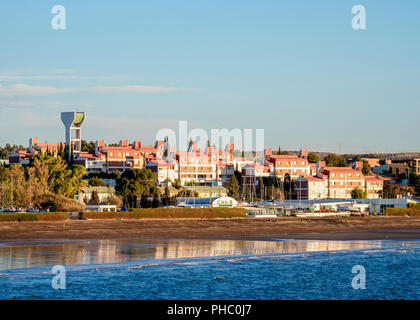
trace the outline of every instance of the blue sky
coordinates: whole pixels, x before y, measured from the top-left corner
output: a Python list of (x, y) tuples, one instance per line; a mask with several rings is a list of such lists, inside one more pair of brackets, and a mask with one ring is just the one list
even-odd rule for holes
[[(178, 120), (187, 120), (190, 128), (265, 129), (265, 144), (272, 148), (295, 149), (303, 147), (313, 150), (340, 152), (378, 152), (419, 151), (420, 143), (418, 125), (420, 117), (420, 2), (388, 0), (252, 1), (245, 0), (137, 1), (86, 1), (76, 0), (44, 1), (3, 0), (0, 4), (0, 119), (0, 145), (10, 142), (26, 145), (29, 137), (36, 136), (41, 141), (55, 142), (64, 140), (64, 129), (59, 119), (60, 112), (76, 110), (88, 112), (82, 136), (87, 140), (103, 139), (107, 142), (116, 142), (122, 138), (152, 143), (158, 129), (168, 127), (176, 129)], [(351, 28), (352, 7), (358, 4), (366, 6), (367, 30), (357, 31)], [(66, 30), (52, 30), (51, 25), (51, 8), (58, 3), (66, 8)]]

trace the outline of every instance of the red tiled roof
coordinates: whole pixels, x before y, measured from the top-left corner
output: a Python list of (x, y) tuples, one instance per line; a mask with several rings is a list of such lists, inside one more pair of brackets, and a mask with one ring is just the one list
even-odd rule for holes
[(89, 160), (102, 160), (102, 158), (97, 156), (93, 154), (89, 154), (88, 152), (81, 152), (79, 155), (79, 157), (81, 157), (85, 158)]
[(270, 160), (281, 161), (291, 161), (302, 160), (306, 161), (307, 160), (300, 157), (297, 155), (272, 155), (271, 157), (270, 155)]
[(353, 169), (352, 167), (325, 167), (323, 171), (326, 172), (331, 172), (335, 173), (340, 172), (338, 173), (344, 172), (348, 172), (353, 173), (351, 172), (357, 173), (361, 173), (361, 171)]
[(323, 182), (326, 181), (322, 178), (316, 176), (312, 176), (304, 175), (303, 177), (309, 181), (316, 182)]
[(175, 163), (170, 163), (163, 160), (159, 160), (155, 159), (151, 161), (147, 164), (153, 163), (151, 164), (155, 164), (159, 166), (167, 166), (171, 167), (175, 166)]
[(152, 146), (143, 146), (140, 148), (140, 152), (156, 152), (157, 150), (158, 149)]
[(373, 182), (381, 182), (384, 180), (380, 178), (375, 176), (366, 176), (364, 177), (366, 181)]

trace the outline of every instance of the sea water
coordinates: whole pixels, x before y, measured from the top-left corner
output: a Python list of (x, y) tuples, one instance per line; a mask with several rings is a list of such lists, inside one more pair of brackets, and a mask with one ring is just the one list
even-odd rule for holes
[[(187, 239), (136, 239), (132, 240), (24, 240), (0, 242), (0, 299), (420, 299), (420, 240), (380, 240), (358, 241), (294, 240), (271, 239), (271, 241)], [(54, 289), (52, 267), (58, 265), (65, 266), (65, 289)], [(363, 276), (365, 281), (364, 288), (354, 289), (354, 278)], [(354, 272), (354, 266), (362, 266), (364, 273)]]

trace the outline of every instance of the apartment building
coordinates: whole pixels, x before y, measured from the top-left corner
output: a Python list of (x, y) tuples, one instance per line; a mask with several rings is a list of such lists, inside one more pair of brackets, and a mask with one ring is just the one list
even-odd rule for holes
[(174, 179), (178, 179), (178, 163), (174, 161), (173, 163), (162, 160), (154, 159), (146, 163), (145, 167), (156, 173), (158, 178), (158, 183), (163, 184), (167, 182), (169, 182), (165, 185), (170, 185), (176, 180)]
[(361, 158), (362, 163), (364, 161), (368, 163), (371, 168), (372, 168), (376, 167), (380, 165), (380, 160), (377, 158)]
[(20, 164), (25, 165), (30, 163), (31, 159), (33, 159), (35, 155), (35, 154), (30, 153), (25, 151), (16, 151), (9, 154), (9, 164)]
[(416, 158), (411, 160), (410, 161), (410, 166), (413, 172), (415, 172), (420, 175), (420, 158)]
[(304, 200), (314, 200), (327, 199), (329, 193), (328, 184), (328, 180), (323, 177), (315, 176), (299, 176), (294, 182), (294, 194), (297, 199)]
[(364, 189), (367, 193), (367, 198), (370, 199), (377, 199), (381, 197), (383, 192), (384, 180), (381, 178), (373, 176), (365, 176), (364, 178), (365, 184)]
[(235, 171), (234, 169), (234, 165), (230, 163), (219, 162), (216, 167), (217, 172), (216, 174), (216, 178), (217, 184), (225, 185), (226, 182), (233, 176)]
[(38, 142), (38, 138), (32, 137), (29, 141), (28, 151), (18, 151), (12, 152), (9, 156), (9, 164), (20, 164), (24, 165), (29, 164), (32, 159), (40, 152), (45, 155), (47, 153), (55, 157), (63, 150), (65, 149), (65, 144), (52, 144), (44, 143), (42, 144)]
[(310, 175), (311, 171), (311, 168), (305, 155), (307, 155), (307, 151), (303, 149), (299, 155), (273, 155), (269, 156), (269, 162), (273, 164), (274, 174), (278, 177), (282, 179), (288, 174), (292, 179), (296, 179), (300, 176)]
[[(211, 157), (213, 160), (222, 163), (230, 164), (233, 163), (234, 159), (234, 144), (230, 144), (226, 145), (225, 149), (219, 148), (218, 150), (217, 148), (208, 146), (205, 151), (204, 153)], [(198, 146), (194, 143), (191, 147), (192, 152), (193, 151), (197, 151)]]
[(107, 173), (111, 173), (116, 171), (123, 172), (129, 169), (140, 169), (144, 167), (144, 151), (142, 154), (141, 148), (141, 142), (138, 141), (133, 143), (132, 145), (128, 145), (128, 140), (121, 140), (118, 146), (105, 146), (103, 141), (97, 141), (96, 146), (96, 155), (104, 154), (105, 166), (104, 171)]
[(349, 167), (327, 167), (322, 170), (322, 175), (328, 179), (328, 198), (337, 199), (342, 199), (351, 198), (351, 193), (353, 189), (357, 188), (364, 189), (365, 185), (362, 172)]
[(308, 176), (301, 176), (294, 181), (295, 187), (295, 196), (304, 199), (311, 200), (331, 198), (332, 199), (342, 199), (351, 198), (351, 192), (356, 188), (366, 191), (368, 199), (379, 199), (382, 195), (384, 183), (384, 179), (376, 176), (364, 176), (360, 170), (357, 170), (351, 167), (322, 167), (322, 163), (318, 162), (316, 165), (316, 174)]
[(81, 154), (80, 152), (75, 160), (74, 158), (74, 164), (85, 166), (87, 173), (95, 173), (106, 172), (106, 155), (101, 153), (98, 155), (94, 154), (90, 154), (87, 152), (81, 152)]
[(269, 162), (265, 162), (264, 165), (259, 163), (251, 163), (244, 166), (241, 173), (242, 175), (242, 184), (245, 185), (258, 185), (260, 178), (267, 177), (271, 175), (271, 169), (272, 169), (268, 163)]
[(242, 172), (242, 170), (246, 165), (251, 164), (256, 162), (253, 160), (242, 157), (234, 157), (232, 163), (235, 171)]
[(179, 178), (182, 185), (192, 182), (207, 185), (212, 185), (216, 180), (216, 161), (212, 157), (205, 153), (201, 150), (197, 151), (189, 152), (176, 152), (176, 159), (178, 163), (179, 173)]
[(38, 138), (30, 138), (29, 141), (29, 149), (28, 147), (29, 152), (35, 155), (40, 152), (44, 154), (48, 153), (53, 156), (55, 157), (59, 154), (58, 153), (65, 149), (65, 144), (50, 144), (46, 143), (42, 144), (38, 142)]

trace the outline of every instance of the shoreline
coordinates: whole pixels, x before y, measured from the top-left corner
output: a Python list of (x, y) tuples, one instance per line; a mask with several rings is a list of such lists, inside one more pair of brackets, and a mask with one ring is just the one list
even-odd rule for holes
[(322, 240), (375, 240), (398, 239), (420, 239), (420, 217), (390, 217), (310, 218), (285, 217), (281, 218), (246, 218), (224, 219), (152, 219), (130, 220), (83, 220), (16, 222), (0, 222), (0, 240), (61, 239), (139, 239), (143, 238), (154, 239), (162, 238), (215, 239), (268, 240), (283, 239)]

